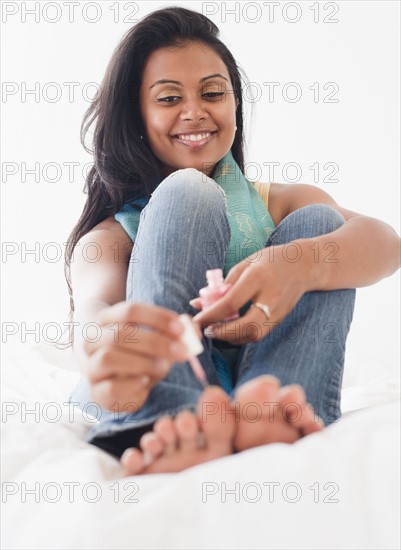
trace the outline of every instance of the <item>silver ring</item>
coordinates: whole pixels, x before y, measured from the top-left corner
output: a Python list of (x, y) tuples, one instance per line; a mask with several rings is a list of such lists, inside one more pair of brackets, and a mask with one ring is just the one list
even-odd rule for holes
[(270, 309), (269, 309), (268, 305), (257, 302), (256, 302), (251, 305), (258, 308), (265, 314), (265, 315), (267, 319), (270, 319), (271, 315)]

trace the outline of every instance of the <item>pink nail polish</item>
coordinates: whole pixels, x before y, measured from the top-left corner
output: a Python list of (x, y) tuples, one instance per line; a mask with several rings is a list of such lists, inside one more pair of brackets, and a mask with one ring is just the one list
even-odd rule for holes
[[(206, 277), (208, 282), (208, 286), (200, 289), (199, 294), (202, 309), (209, 307), (226, 293), (232, 285), (223, 281), (223, 273), (222, 269), (206, 270)], [(224, 319), (224, 321), (230, 321), (239, 318), (239, 312), (233, 312), (231, 315)]]

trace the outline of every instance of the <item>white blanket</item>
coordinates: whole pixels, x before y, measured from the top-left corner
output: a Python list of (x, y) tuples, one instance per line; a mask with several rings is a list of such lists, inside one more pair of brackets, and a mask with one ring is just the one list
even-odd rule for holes
[(194, 467), (181, 473), (130, 477), (123, 477), (118, 461), (94, 446), (84, 443), (83, 439), (93, 420), (63, 404), (80, 376), (68, 366), (71, 356), (59, 351), (49, 356), (49, 348), (40, 345), (30, 349), (11, 349), (3, 355), (2, 396), (2, 466), (3, 548), (12, 549), (229, 549), (400, 549), (399, 528), (400, 499), (399, 488), (399, 391), (397, 377), (384, 377), (364, 386), (346, 388), (343, 393), (343, 417), (339, 422), (292, 445), (272, 444)]

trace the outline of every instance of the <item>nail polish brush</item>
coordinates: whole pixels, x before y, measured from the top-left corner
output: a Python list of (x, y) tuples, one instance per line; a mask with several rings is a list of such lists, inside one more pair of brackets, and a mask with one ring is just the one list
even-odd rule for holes
[(192, 369), (195, 376), (204, 388), (209, 384), (203, 368), (199, 360), (196, 356), (203, 352), (204, 348), (193, 325), (191, 316), (187, 314), (180, 314), (179, 318), (184, 326), (185, 330), (181, 337), (181, 341), (187, 348), (188, 352), (190, 355), (188, 361)]

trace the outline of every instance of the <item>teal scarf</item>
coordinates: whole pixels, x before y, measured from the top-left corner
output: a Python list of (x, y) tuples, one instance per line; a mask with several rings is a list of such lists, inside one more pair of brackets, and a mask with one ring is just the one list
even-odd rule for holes
[[(274, 223), (265, 204), (253, 184), (246, 179), (234, 159), (230, 150), (216, 165), (213, 173), (212, 178), (222, 189), (225, 193), (228, 219), (231, 232), (231, 239), (227, 250), (225, 264), (223, 270), (223, 275), (225, 278), (232, 267), (250, 255), (264, 248), (268, 239), (275, 227)], [(121, 210), (114, 215), (115, 219), (121, 224), (134, 243), (136, 237), (141, 213), (133, 207), (134, 204), (140, 207), (146, 207), (150, 197), (144, 197), (131, 200), (124, 204)]]

